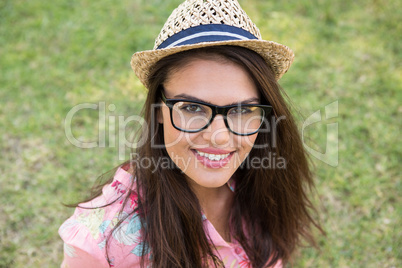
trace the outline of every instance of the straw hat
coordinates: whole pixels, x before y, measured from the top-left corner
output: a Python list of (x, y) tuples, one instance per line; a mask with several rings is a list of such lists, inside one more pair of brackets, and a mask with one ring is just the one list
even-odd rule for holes
[(204, 47), (226, 45), (239, 46), (247, 48), (256, 52), (271, 66), (275, 74), (276, 80), (280, 79), (284, 73), (286, 73), (294, 59), (294, 55), (291, 49), (281, 44), (271, 41), (262, 40), (260, 31), (247, 15), (236, 0), (187, 0), (173, 11), (155, 41), (155, 45), (153, 50), (138, 52), (133, 55), (131, 61), (131, 65), (135, 73), (143, 84), (147, 87), (150, 70), (153, 65), (164, 57), (180, 52), (192, 49)]

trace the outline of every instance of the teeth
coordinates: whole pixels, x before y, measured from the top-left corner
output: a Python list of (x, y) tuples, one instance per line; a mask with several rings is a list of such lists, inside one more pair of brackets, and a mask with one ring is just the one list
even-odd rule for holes
[(210, 154), (198, 151), (197, 149), (196, 151), (199, 155), (207, 158), (213, 161), (219, 161), (225, 158), (227, 158), (230, 154), (231, 153), (220, 155)]

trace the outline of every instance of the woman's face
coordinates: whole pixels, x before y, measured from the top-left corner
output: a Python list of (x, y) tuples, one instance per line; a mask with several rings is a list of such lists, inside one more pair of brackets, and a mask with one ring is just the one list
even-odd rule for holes
[[(163, 124), (164, 134), (164, 140), (168, 154), (173, 161), (185, 174), (192, 189), (207, 190), (206, 188), (217, 188), (223, 186), (232, 176), (249, 153), (253, 147), (257, 134), (249, 136), (239, 136), (232, 133), (228, 130), (221, 115), (216, 116), (208, 128), (196, 133), (185, 133), (174, 128), (171, 123), (169, 108), (163, 102), (162, 111), (157, 120)], [(195, 99), (221, 106), (242, 103), (259, 104), (259, 96), (256, 86), (247, 72), (241, 67), (233, 63), (222, 60), (216, 60), (194, 59), (188, 64), (170, 73), (164, 85), (164, 93), (167, 99)]]

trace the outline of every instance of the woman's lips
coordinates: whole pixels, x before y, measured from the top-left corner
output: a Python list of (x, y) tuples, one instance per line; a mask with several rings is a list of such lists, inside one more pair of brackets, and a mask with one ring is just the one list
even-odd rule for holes
[[(221, 168), (228, 164), (234, 153), (234, 152), (235, 151), (231, 152), (220, 150), (197, 150), (193, 149), (191, 150), (195, 155), (197, 160), (201, 162), (205, 167), (216, 169)], [(207, 151), (211, 153), (206, 153)], [(217, 153), (220, 152), (220, 154)], [(213, 151), (214, 153), (211, 152)]]

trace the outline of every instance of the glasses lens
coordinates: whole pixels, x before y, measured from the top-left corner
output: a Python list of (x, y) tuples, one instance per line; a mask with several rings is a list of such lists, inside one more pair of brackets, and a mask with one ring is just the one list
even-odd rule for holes
[(253, 133), (259, 130), (263, 121), (264, 115), (264, 111), (262, 108), (254, 106), (238, 106), (229, 110), (227, 116), (228, 125), (233, 132), (240, 134), (248, 134)]
[(172, 117), (174, 125), (179, 128), (185, 130), (191, 131), (195, 131), (201, 129), (207, 125), (212, 116), (212, 109), (209, 107), (204, 105), (191, 102), (178, 102), (173, 106), (172, 113)]

